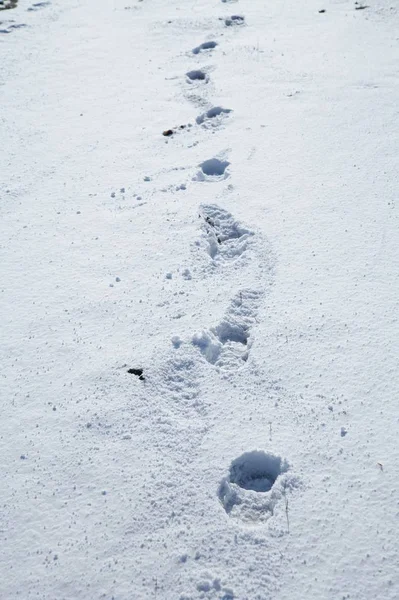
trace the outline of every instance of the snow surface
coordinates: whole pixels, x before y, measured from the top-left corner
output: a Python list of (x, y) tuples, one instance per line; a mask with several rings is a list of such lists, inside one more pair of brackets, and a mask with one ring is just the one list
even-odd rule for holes
[(143, 600), (397, 600), (399, 596), (398, 298), (399, 276), (398, 244), (399, 18), (395, 0), (372, 0), (366, 8), (350, 0), (287, 0), (267, 3), (256, 0), (81, 0), (42, 2), (19, 0), (16, 7), (0, 11), (1, 299), (2, 316), (0, 453), (1, 477), (0, 599)]

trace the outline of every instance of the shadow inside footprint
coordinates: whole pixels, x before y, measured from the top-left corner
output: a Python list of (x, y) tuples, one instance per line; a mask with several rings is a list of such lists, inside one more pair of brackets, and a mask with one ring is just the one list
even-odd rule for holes
[(259, 492), (266, 492), (270, 490), (279, 475), (287, 470), (288, 466), (280, 457), (261, 451), (254, 451), (245, 453), (231, 463), (229, 481), (244, 489)]
[(213, 329), (213, 331), (216, 335), (222, 344), (226, 344), (229, 342), (233, 342), (246, 346), (248, 342), (248, 331), (245, 327), (240, 324), (230, 322), (224, 319), (218, 326)]
[(225, 20), (225, 25), (228, 26), (243, 25), (245, 21), (245, 17), (241, 15), (232, 15), (232, 16), (226, 19)]
[(216, 158), (212, 158), (201, 163), (201, 168), (204, 175), (211, 177), (220, 177), (224, 175), (226, 170), (230, 163), (227, 161), (221, 161)]
[(208, 182), (216, 182), (229, 178), (229, 173), (226, 168), (231, 164), (227, 161), (222, 161), (216, 158), (212, 158), (205, 161), (199, 165), (201, 170), (193, 177), (193, 181)]
[(31, 11), (35, 11), (50, 5), (50, 2), (48, 1), (43, 1), (41, 2), (35, 3), (30, 7), (26, 10)]
[(192, 53), (196, 55), (202, 52), (203, 51), (214, 49), (218, 44), (214, 41), (209, 41), (203, 43), (196, 47), (192, 50)]
[(206, 82), (208, 81), (208, 77), (206, 73), (204, 71), (200, 70), (193, 70), (186, 73), (187, 78), (190, 83), (196, 81), (202, 81)]
[[(0, 29), (0, 34), (8, 34), (12, 32), (14, 30), (26, 27), (26, 24), (13, 24), (9, 25), (5, 28)], [(4, 23), (0, 22), (0, 26)]]
[(216, 118), (222, 115), (228, 114), (233, 111), (231, 109), (227, 109), (219, 106), (215, 106), (210, 109), (196, 118), (196, 123), (200, 125), (201, 125), (208, 121), (213, 119), (217, 120)]

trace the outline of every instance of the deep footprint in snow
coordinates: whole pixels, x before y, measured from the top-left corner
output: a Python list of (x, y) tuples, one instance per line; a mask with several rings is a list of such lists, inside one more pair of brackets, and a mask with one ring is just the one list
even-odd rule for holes
[(219, 177), (224, 176), (226, 172), (226, 168), (231, 164), (227, 161), (222, 161), (216, 158), (212, 158), (201, 163), (201, 169), (204, 174), (209, 177)]
[(18, 3), (18, 0), (0, 0), (0, 11), (2, 10), (6, 10), (11, 9), (16, 7)]
[(196, 122), (198, 125), (202, 125), (206, 127), (215, 127), (220, 126), (224, 117), (233, 111), (219, 106), (215, 106), (200, 115), (196, 118)]
[(186, 76), (189, 83), (198, 82), (200, 82), (207, 83), (209, 79), (208, 75), (202, 70), (197, 69), (199, 70), (192, 70), (186, 73)]
[(210, 364), (214, 365), (223, 371), (235, 371), (247, 361), (252, 343), (251, 332), (252, 327), (257, 321), (257, 315), (263, 291), (244, 289), (233, 298), (222, 320), (217, 326), (194, 335), (192, 339), (193, 345), (198, 347), (205, 358)]
[(192, 50), (192, 53), (196, 55), (204, 51), (215, 49), (218, 44), (217, 42), (213, 41), (209, 41), (203, 43), (196, 47)]
[(212, 182), (219, 181), (229, 178), (229, 173), (226, 168), (230, 165), (230, 162), (221, 160), (217, 158), (213, 158), (204, 161), (199, 165), (201, 170), (197, 174), (193, 179), (196, 181), (208, 181)]
[(299, 479), (289, 472), (290, 466), (284, 458), (259, 450), (255, 450), (243, 454), (232, 462), (227, 476), (223, 478), (219, 486), (218, 495), (223, 506), (227, 513), (241, 518), (247, 521), (267, 521), (273, 514), (278, 501), (283, 501), (287, 493), (299, 485)]
[(36, 11), (41, 9), (45, 7), (50, 5), (50, 2), (48, 1), (44, 1), (42, 2), (34, 3), (34, 4), (26, 10), (31, 11)]
[(230, 17), (225, 19), (225, 25), (229, 27), (232, 26), (240, 26), (244, 24), (245, 22), (245, 17), (241, 15), (233, 15)]
[(285, 462), (279, 457), (274, 456), (261, 451), (254, 451), (245, 454), (233, 461), (230, 467), (229, 481), (244, 489), (260, 492), (267, 492), (272, 488), (278, 476), (288, 468)]
[(204, 239), (207, 252), (215, 264), (219, 263), (226, 260), (232, 261), (241, 257), (246, 251), (254, 236), (254, 232), (245, 227), (240, 223), (227, 211), (221, 208), (217, 205), (202, 205), (200, 208), (200, 216), (203, 220)]
[[(10, 33), (15, 30), (25, 27), (26, 27), (26, 24), (16, 24), (12, 22), (14, 21), (9, 21), (5, 22), (0, 22), (0, 34), (6, 34)], [(10, 25), (6, 25), (6, 27), (1, 27), (5, 25), (5, 23), (11, 23)]]

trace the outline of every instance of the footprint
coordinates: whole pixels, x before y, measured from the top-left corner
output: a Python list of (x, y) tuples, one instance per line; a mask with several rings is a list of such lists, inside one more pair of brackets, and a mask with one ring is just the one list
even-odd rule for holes
[(188, 82), (191, 83), (200, 81), (206, 84), (209, 80), (209, 76), (202, 70), (193, 70), (188, 72), (187, 71), (186, 75)]
[(233, 371), (244, 365), (248, 358), (252, 341), (250, 334), (252, 327), (257, 321), (257, 315), (263, 291), (244, 289), (233, 298), (223, 319), (216, 327), (193, 336), (192, 344), (198, 347), (205, 358), (208, 362), (225, 371)]
[(220, 125), (225, 115), (229, 114), (233, 110), (228, 109), (218, 106), (213, 107), (200, 115), (196, 118), (196, 122), (198, 125), (202, 125), (206, 127), (215, 127)]
[(241, 15), (233, 15), (230, 17), (225, 19), (225, 25), (229, 27), (230, 26), (239, 26), (244, 24), (245, 22), (245, 17)]
[(211, 594), (209, 598), (216, 598), (215, 593), (218, 599), (223, 600), (234, 600), (235, 596), (233, 591), (229, 588), (222, 586), (221, 582), (219, 578), (212, 578), (209, 573), (205, 573), (199, 581), (196, 586), (197, 591), (201, 593), (201, 598), (206, 597), (202, 594)]
[(217, 42), (213, 41), (209, 41), (203, 43), (196, 47), (192, 50), (192, 53), (196, 55), (204, 51), (214, 49), (218, 44)]
[(194, 178), (194, 180), (199, 181), (218, 181), (223, 180), (229, 177), (229, 173), (226, 170), (230, 163), (227, 161), (222, 161), (216, 158), (211, 159), (207, 160), (200, 164), (201, 169)]
[(240, 258), (247, 249), (255, 233), (240, 224), (229, 212), (216, 205), (202, 205), (200, 208), (200, 215), (204, 221), (203, 229), (208, 252), (213, 261), (217, 262), (229, 260), (232, 261)]
[(199, 31), (205, 32), (211, 32), (215, 30), (215, 18), (211, 16), (200, 18), (196, 17), (191, 19), (185, 16), (179, 18), (167, 19), (155, 22), (152, 26), (154, 30), (163, 30), (167, 29), (169, 32), (180, 36), (182, 32), (189, 33), (197, 36)]
[(150, 373), (147, 380), (147, 384), (167, 403), (168, 408), (179, 415), (184, 414), (192, 414), (193, 409), (196, 413), (203, 414), (205, 410), (204, 404), (199, 400), (200, 392), (198, 380), (197, 367), (195, 356), (190, 356), (191, 352), (189, 347), (180, 347), (180, 344), (174, 344), (176, 355), (162, 362), (162, 363), (155, 373)]
[(45, 7), (50, 5), (50, 2), (46, 1), (44, 1), (42, 2), (34, 3), (34, 4), (26, 10), (31, 11), (36, 11), (41, 9)]
[(287, 493), (300, 485), (299, 478), (289, 472), (291, 467), (286, 460), (272, 454), (259, 450), (255, 450), (243, 454), (232, 462), (227, 476), (223, 478), (219, 486), (218, 493), (219, 498), (226, 512), (231, 515), (237, 516), (247, 521), (266, 521), (273, 515), (277, 503), (284, 502)]
[[(5, 25), (7, 26), (6, 27), (0, 29), (0, 34), (6, 34), (10, 33), (14, 30), (21, 28), (26, 27), (26, 24), (14, 24), (13, 21), (6, 21), (8, 22), (0, 22), (0, 26)], [(11, 25), (7, 25), (5, 24), (8, 23), (12, 23)]]
[(16, 7), (18, 3), (18, 0), (0, 0), (0, 10), (6, 10), (11, 9)]
[(205, 109), (209, 104), (207, 100), (201, 96), (196, 94), (186, 94), (186, 99), (197, 107), (201, 109)]

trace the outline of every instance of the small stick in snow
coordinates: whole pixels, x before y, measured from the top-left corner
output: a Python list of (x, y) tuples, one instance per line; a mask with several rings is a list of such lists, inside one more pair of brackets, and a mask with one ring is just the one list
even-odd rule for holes
[(285, 504), (285, 508), (287, 524), (287, 533), (290, 533), (289, 511), (289, 507), (288, 498), (286, 494), (286, 489), (284, 486), (283, 496), (284, 494)]
[(287, 523), (287, 532), (290, 533), (289, 513), (289, 510), (288, 499), (286, 495), (285, 498), (285, 507)]

